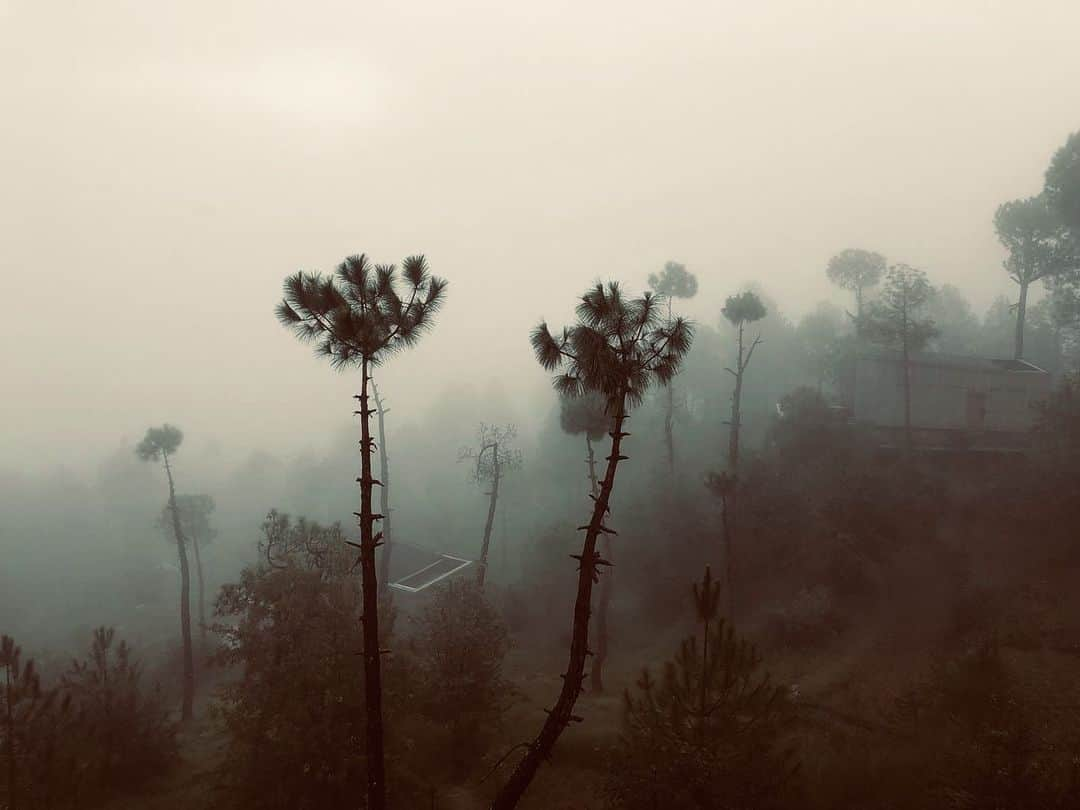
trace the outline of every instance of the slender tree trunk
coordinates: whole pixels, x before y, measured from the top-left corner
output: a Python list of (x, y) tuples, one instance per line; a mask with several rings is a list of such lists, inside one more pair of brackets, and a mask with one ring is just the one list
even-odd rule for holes
[(1017, 308), (1014, 354), (1014, 358), (1018, 360), (1023, 359), (1024, 349), (1024, 335), (1026, 316), (1026, 306), (1029, 286), (1029, 282), (1025, 281), (1021, 281), (1019, 299)]
[(739, 484), (738, 471), (740, 452), (741, 410), (741, 394), (746, 364), (744, 338), (744, 325), (740, 324), (738, 334), (738, 350), (735, 374), (735, 387), (732, 399), (732, 412), (729, 438), (728, 461), (728, 472), (731, 477), (731, 490), (722, 496), (722, 525), (725, 547), (725, 572), (729, 620), (735, 622), (736, 602), (735, 543), (736, 525), (737, 489)]
[(738, 334), (738, 347), (737, 364), (735, 372), (735, 387), (732, 399), (732, 411), (729, 435), (728, 470), (730, 475), (736, 475), (739, 457), (739, 446), (741, 423), (741, 397), (744, 367), (744, 326), (740, 324)]
[(384, 406), (374, 379), (372, 379), (372, 391), (376, 406), (378, 421), (378, 444), (380, 455), (380, 511), (383, 515), (382, 524), (382, 548), (379, 567), (379, 587), (384, 595), (389, 593), (389, 575), (392, 551), (391, 520), (391, 509), (389, 503), (389, 489), (390, 479), (384, 417), (388, 410)]
[(205, 602), (204, 575), (201, 560), (201, 554), (200, 545), (197, 537), (193, 537), (191, 542), (194, 553), (196, 565), (196, 572), (198, 595), (198, 609), (200, 636), (200, 645), (202, 654), (206, 655), (206, 646), (207, 626), (205, 618)]
[[(665, 386), (666, 392), (665, 435), (669, 473), (673, 478), (675, 469), (675, 453), (673, 435), (674, 409), (674, 402), (673, 379)], [(672, 313), (671, 296), (668, 296), (668, 324), (670, 328), (672, 320)]]
[(563, 685), (555, 705), (547, 717), (538, 735), (530, 744), (527, 752), (491, 803), (491, 810), (510, 810), (515, 807), (533, 779), (541, 763), (549, 757), (559, 736), (569, 723), (578, 719), (572, 712), (583, 685), (586, 659), (589, 654), (588, 637), (592, 590), (602, 564), (606, 563), (595, 550), (599, 535), (612, 533), (604, 524), (619, 462), (626, 458), (620, 455), (622, 439), (629, 434), (622, 431), (626, 419), (624, 393), (613, 418), (612, 441), (605, 474), (593, 506), (591, 518), (586, 530), (581, 554), (571, 642), (567, 672), (563, 676)]
[(488, 562), (490, 541), (496, 510), (500, 479), (499, 452), (498, 442), (494, 442), (491, 448), (493, 463), (493, 469), (492, 488), (489, 494), (489, 506), (485, 525), (477, 577), (478, 586), (483, 590)]
[[(603, 671), (608, 652), (608, 622), (609, 608), (613, 586), (613, 571), (608, 571), (601, 581), (595, 629), (597, 641), (591, 673), (591, 686), (594, 692), (603, 693)], [(586, 433), (588, 475), (590, 482), (590, 493), (595, 498), (598, 493), (598, 485), (595, 468), (595, 456), (591, 441)], [(601, 541), (601, 555), (610, 562), (613, 556), (610, 540), (605, 534)]]
[(373, 440), (370, 433), (369, 419), (374, 411), (369, 405), (368, 384), (370, 380), (368, 359), (364, 358), (361, 365), (362, 374), (360, 400), (362, 464), (360, 482), (361, 510), (357, 515), (360, 527), (360, 556), (363, 612), (362, 616), (366, 725), (367, 791), (367, 810), (386, 810), (386, 796), (381, 689), (381, 656), (379, 644), (379, 599), (376, 563), (376, 548), (382, 536), (374, 533), (374, 522), (385, 517), (373, 514), (371, 501), (374, 482), (371, 461)]
[(162, 454), (167, 475), (169, 488), (169, 505), (178, 552), (181, 577), (181, 625), (183, 645), (184, 673), (181, 721), (186, 722), (191, 720), (193, 712), (193, 702), (195, 686), (190, 611), (190, 574), (185, 539), (176, 500), (174, 482), (167, 452)]

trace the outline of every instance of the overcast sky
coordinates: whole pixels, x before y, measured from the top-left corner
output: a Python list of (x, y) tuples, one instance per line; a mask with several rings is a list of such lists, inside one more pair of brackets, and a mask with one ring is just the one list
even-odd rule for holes
[(597, 277), (617, 277), (636, 288), (669, 257), (683, 261), (700, 277), (702, 294), (684, 309), (702, 322), (715, 323), (722, 299), (748, 280), (758, 281), (795, 317), (825, 296), (840, 300), (823, 275), (828, 256), (847, 246), (870, 247), (962, 288), (980, 311), (999, 293), (1010, 293), (990, 221), (998, 202), (1038, 192), (1049, 156), (1080, 123), (1080, 2), (1056, 2), (531, 2), (209, 2), (0, 0), (0, 269), (5, 312), (0, 324), (0, 467), (16, 468), (90, 459), (165, 420), (242, 452), (255, 446), (284, 452), (322, 442), (319, 426), (348, 420), (354, 379), (333, 373), (277, 324), (272, 313), (284, 275), (299, 269), (328, 269), (350, 252), (389, 262), (420, 251), (452, 285), (437, 327), (418, 350), (394, 360), (383, 376), (400, 420), (431, 410), (434, 398), (463, 376), (482, 389), (495, 377), (520, 402), (545, 395), (547, 380), (530, 357), (527, 329), (543, 316), (562, 324), (584, 286)]

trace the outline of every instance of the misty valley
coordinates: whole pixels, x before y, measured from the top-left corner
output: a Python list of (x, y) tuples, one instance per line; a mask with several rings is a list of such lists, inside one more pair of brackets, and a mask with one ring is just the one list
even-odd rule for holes
[(5, 194), (0, 259), (9, 311), (0, 340), (0, 810), (1080, 810), (1080, 154), (1077, 9), (978, 4), (678, 4), (677, 8), (402, 4), (77, 4), (0, 0)]

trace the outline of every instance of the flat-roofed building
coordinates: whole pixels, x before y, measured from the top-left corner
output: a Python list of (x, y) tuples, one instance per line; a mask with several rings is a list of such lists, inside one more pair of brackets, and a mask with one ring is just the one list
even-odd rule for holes
[[(909, 363), (911, 394), (911, 421), (915, 445), (925, 448), (1021, 450), (1027, 446), (1029, 434), (1038, 416), (1037, 405), (1048, 397), (1052, 383), (1050, 374), (1027, 361), (934, 353), (918, 353), (911, 356)], [(901, 443), (904, 429), (904, 365), (899, 351), (860, 354), (856, 361), (853, 418), (858, 425), (876, 430), (885, 443)]]

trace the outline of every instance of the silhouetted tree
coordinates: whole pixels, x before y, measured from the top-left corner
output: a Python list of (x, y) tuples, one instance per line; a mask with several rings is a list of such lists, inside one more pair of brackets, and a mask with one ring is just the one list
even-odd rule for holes
[(1024, 354), (1024, 331), (1029, 287), (1034, 282), (1056, 276), (1079, 265), (1059, 215), (1048, 206), (1046, 198), (1041, 196), (1007, 202), (997, 208), (994, 220), (996, 234), (1009, 253), (1003, 265), (1010, 277), (1019, 287), (1019, 299), (1016, 306), (1014, 357), (1021, 360)]
[(1080, 239), (1080, 130), (1070, 135), (1063, 146), (1055, 153), (1045, 174), (1045, 183), (1044, 194), (1051, 207), (1056, 211), (1063, 221), (1074, 233), (1075, 238)]
[(459, 453), (459, 460), (470, 459), (475, 461), (474, 480), (479, 483), (490, 482), (491, 490), (487, 493), (489, 501), (477, 571), (478, 588), (483, 589), (487, 571), (490, 541), (497, 505), (500, 483), (504, 474), (521, 466), (521, 451), (510, 446), (518, 434), (516, 426), (510, 424), (503, 427), (481, 424), (478, 433), (478, 447), (466, 448)]
[[(205, 586), (204, 573), (201, 557), (202, 547), (214, 540), (218, 533), (210, 524), (210, 515), (215, 511), (216, 505), (214, 499), (208, 495), (178, 495), (176, 500), (184, 536), (190, 541), (195, 556), (198, 594), (198, 612), (200, 636), (203, 651), (205, 654), (207, 626), (205, 612)], [(159, 519), (159, 527), (167, 534), (172, 534), (172, 509), (166, 505)]]
[(933, 294), (933, 290), (924, 272), (904, 264), (897, 264), (890, 267), (883, 294), (872, 308), (866, 323), (866, 334), (870, 340), (900, 353), (904, 403), (905, 448), (909, 454), (913, 447), (911, 416), (911, 355), (922, 350), (938, 332), (931, 318), (923, 317), (923, 313)]
[(652, 384), (668, 384), (677, 371), (692, 341), (692, 329), (681, 317), (666, 323), (654, 296), (648, 292), (640, 298), (627, 299), (616, 282), (598, 284), (583, 296), (577, 308), (578, 322), (555, 337), (544, 322), (534, 329), (530, 338), (540, 365), (550, 372), (562, 370), (554, 379), (555, 389), (564, 396), (579, 396), (591, 391), (603, 396), (611, 423), (611, 445), (605, 472), (587, 524), (578, 528), (586, 533), (580, 555), (573, 555), (580, 562), (568, 665), (560, 695), (538, 734), (492, 802), (492, 810), (508, 810), (515, 807), (533, 779), (541, 763), (549, 757), (560, 734), (576, 717), (572, 712), (585, 678), (592, 590), (602, 567), (610, 564), (596, 551), (599, 535), (615, 533), (604, 524), (619, 462), (627, 457), (621, 455), (622, 440), (628, 435), (623, 429), (630, 409), (640, 403)]
[(840, 370), (845, 347), (844, 314), (836, 307), (827, 303), (821, 303), (799, 321), (796, 330), (806, 367), (813, 374), (817, 389), (820, 393), (827, 379), (839, 388), (840, 382)]
[(752, 291), (747, 291), (738, 295), (728, 297), (722, 311), (723, 316), (737, 329), (737, 348), (735, 368), (725, 368), (734, 378), (735, 385), (732, 397), (732, 404), (729, 434), (728, 471), (733, 475), (737, 474), (739, 455), (739, 445), (741, 425), (741, 399), (745, 372), (751, 361), (754, 351), (761, 342), (760, 335), (754, 338), (749, 347), (746, 346), (744, 333), (746, 325), (760, 320), (766, 316), (766, 307), (758, 296)]
[(136, 454), (143, 461), (162, 461), (168, 480), (169, 494), (167, 507), (171, 514), (172, 525), (178, 551), (181, 579), (181, 602), (180, 606), (184, 673), (182, 707), (182, 722), (191, 720), (195, 685), (191, 631), (190, 604), (190, 577), (186, 546), (187, 541), (183, 530), (169, 457), (175, 454), (183, 440), (183, 433), (173, 425), (166, 424), (156, 428), (149, 428), (143, 439), (136, 448)]
[(737, 636), (731, 626), (717, 617), (719, 591), (707, 568), (702, 583), (693, 587), (697, 619), (704, 627), (700, 646), (696, 635), (683, 640), (675, 658), (665, 663), (661, 678), (656, 680), (646, 668), (633, 691), (626, 691), (624, 730), (611, 762), (605, 792), (614, 808), (649, 810), (661, 807), (677, 810), (736, 810), (777, 807), (788, 790), (798, 767), (792, 752), (781, 745), (783, 737), (795, 717), (785, 689), (772, 683), (769, 674), (760, 672), (762, 660), (755, 647)]
[(213, 628), (224, 638), (216, 654), (217, 661), (239, 675), (222, 686), (218, 712), (229, 737), (219, 771), (221, 782), (235, 806), (289, 810), (358, 807), (356, 793), (366, 782), (364, 757), (358, 757), (353, 745), (365, 733), (366, 703), (365, 687), (355, 675), (355, 654), (366, 631), (357, 621), (363, 602), (346, 534), (338, 524), (329, 526), (271, 511), (262, 525), (259, 547), (263, 560), (244, 569), (236, 582), (223, 586), (216, 601), (216, 614), (225, 621)]
[(378, 444), (380, 455), (380, 512), (383, 516), (382, 523), (382, 549), (380, 557), (379, 586), (384, 595), (389, 593), (389, 575), (392, 552), (392, 511), (389, 501), (390, 481), (387, 444), (385, 426), (385, 415), (389, 412), (375, 382), (372, 377), (372, 394), (376, 405), (378, 424)]
[[(400, 278), (395, 265), (372, 265), (365, 255), (347, 257), (338, 267), (333, 277), (301, 272), (285, 279), (283, 300), (276, 310), (281, 323), (292, 328), (299, 339), (315, 343), (319, 355), (327, 358), (335, 369), (361, 368), (360, 392), (355, 398), (360, 402), (361, 442), (360, 511), (356, 513), (360, 527), (360, 561), (363, 597), (363, 622), (368, 782), (368, 810), (385, 810), (386, 795), (381, 698), (382, 691), (379, 640), (379, 595), (375, 556), (381, 536), (374, 533), (374, 522), (386, 516), (374, 513), (370, 502), (375, 481), (371, 469), (372, 440), (369, 420), (374, 411), (369, 402), (368, 386), (372, 367), (379, 365), (394, 353), (414, 345), (428, 328), (444, 297), (446, 281), (431, 275), (423, 256), (411, 256), (403, 262)], [(398, 293), (399, 277), (405, 288), (404, 296)]]
[[(605, 401), (598, 393), (591, 392), (579, 397), (560, 397), (560, 421), (563, 431), (572, 435), (580, 433), (584, 434), (587, 452), (586, 463), (591, 497), (597, 497), (598, 489), (593, 442), (602, 439), (610, 422), (605, 412)], [(603, 691), (603, 669), (606, 662), (608, 649), (608, 615), (614, 579), (613, 570), (600, 580), (600, 592), (595, 624), (596, 646), (591, 673), (591, 685), (593, 690), (598, 693)], [(614, 563), (610, 537), (604, 533), (600, 541), (600, 553), (603, 558)]]
[(886, 272), (886, 258), (878, 253), (860, 249), (847, 249), (837, 254), (830, 259), (826, 268), (828, 277), (833, 283), (842, 288), (854, 292), (857, 309), (854, 316), (857, 330), (864, 313), (864, 305), (865, 291), (879, 283)]
[[(686, 269), (685, 265), (672, 261), (667, 261), (661, 274), (650, 274), (647, 282), (653, 291), (667, 299), (669, 322), (672, 317), (672, 299), (677, 298), (689, 299), (695, 296), (698, 290), (698, 282), (695, 276)], [(669, 472), (673, 474), (675, 467), (675, 451), (673, 437), (674, 411), (674, 387), (672, 382), (665, 386), (667, 400), (665, 418), (665, 440), (667, 449)]]

